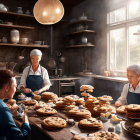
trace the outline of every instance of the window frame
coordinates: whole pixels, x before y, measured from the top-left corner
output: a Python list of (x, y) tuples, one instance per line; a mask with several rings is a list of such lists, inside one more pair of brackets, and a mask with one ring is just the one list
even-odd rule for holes
[[(107, 16), (107, 70), (110, 71), (111, 75), (114, 76), (122, 76), (122, 77), (126, 76), (126, 69), (125, 71), (117, 70), (111, 70), (110, 65), (110, 53), (111, 49), (110, 42), (110, 31), (114, 29), (124, 28), (125, 30), (125, 39), (126, 55), (126, 66), (128, 66), (130, 61), (129, 58), (130, 58), (129, 55), (129, 29), (130, 26), (140, 25), (140, 17), (137, 17), (132, 19), (128, 19), (129, 15), (127, 14), (129, 13), (128, 10), (128, 5), (126, 4), (127, 5), (122, 5), (122, 6), (117, 8), (110, 11), (108, 11)], [(126, 12), (124, 13), (126, 13), (126, 17), (124, 21), (121, 21), (113, 23), (110, 24), (110, 13), (114, 11), (115, 10), (122, 9), (120, 8), (125, 8)]]

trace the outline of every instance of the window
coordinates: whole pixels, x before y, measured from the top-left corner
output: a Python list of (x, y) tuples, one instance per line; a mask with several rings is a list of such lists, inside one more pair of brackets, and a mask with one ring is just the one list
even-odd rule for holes
[(135, 33), (139, 31), (140, 33), (140, 0), (130, 0), (129, 3), (127, 3), (122, 7), (109, 12), (107, 15), (107, 23), (108, 27), (107, 31), (108, 51), (108, 70), (109, 70), (117, 74), (118, 73), (124, 73), (126, 72), (126, 68), (128, 65), (137, 63), (140, 64), (140, 35), (135, 35)]

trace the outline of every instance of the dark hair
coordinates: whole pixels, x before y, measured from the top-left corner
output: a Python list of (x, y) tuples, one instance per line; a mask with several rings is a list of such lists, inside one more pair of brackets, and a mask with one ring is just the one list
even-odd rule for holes
[(6, 69), (4, 70), (0, 70), (0, 89), (2, 89), (4, 85), (9, 84), (11, 87), (12, 81), (12, 77), (15, 77), (15, 74), (10, 70)]

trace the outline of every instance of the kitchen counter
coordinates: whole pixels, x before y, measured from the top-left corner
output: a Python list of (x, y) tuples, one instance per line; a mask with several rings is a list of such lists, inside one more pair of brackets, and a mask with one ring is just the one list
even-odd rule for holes
[(50, 76), (50, 80), (76, 80), (81, 78), (82, 77), (70, 76), (64, 76), (60, 77)]
[[(49, 76), (50, 80), (76, 80), (82, 78), (79, 76), (60, 76), (62, 77), (56, 76), (50, 76), (50, 78)], [(16, 74), (16, 79), (20, 79), (22, 75), (23, 74), (18, 74), (17, 76)]]

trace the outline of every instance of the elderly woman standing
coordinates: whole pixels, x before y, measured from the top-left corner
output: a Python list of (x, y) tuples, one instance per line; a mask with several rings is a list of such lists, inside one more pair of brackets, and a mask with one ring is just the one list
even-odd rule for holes
[(40, 94), (44, 91), (48, 90), (51, 85), (48, 74), (47, 70), (43, 67), (39, 65), (40, 60), (41, 62), (42, 53), (41, 51), (37, 49), (33, 49), (30, 53), (31, 63), (31, 65), (25, 68), (23, 72), (23, 74), (21, 78), (20, 83), (18, 87), (21, 91), (25, 93), (27, 97), (31, 97), (34, 95), (30, 92), (33, 92), (35, 94)]
[(127, 67), (127, 76), (129, 83), (124, 85), (124, 87), (120, 97), (118, 100), (118, 101), (115, 102), (115, 106), (120, 106), (126, 104), (140, 104), (140, 65), (134, 64), (135, 65), (131, 65)]
[(7, 105), (2, 101), (5, 99), (12, 99), (15, 93), (17, 84), (16, 83), (15, 75), (9, 70), (0, 70), (0, 140), (25, 140), (30, 133), (30, 128), (27, 116), (25, 114), (23, 121), (23, 125), (22, 123), (21, 129), (18, 128), (15, 123), (13, 119), (13, 116)]

